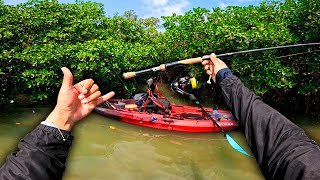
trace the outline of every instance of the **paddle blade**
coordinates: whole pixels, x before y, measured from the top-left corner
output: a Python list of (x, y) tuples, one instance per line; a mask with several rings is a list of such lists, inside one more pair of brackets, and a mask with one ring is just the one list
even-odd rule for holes
[(239, 146), (241, 145), (238, 145), (235, 141), (230, 135), (226, 134), (226, 137), (229, 143), (233, 148), (241, 153), (246, 155), (250, 157), (253, 157), (248, 153), (244, 150), (244, 149)]

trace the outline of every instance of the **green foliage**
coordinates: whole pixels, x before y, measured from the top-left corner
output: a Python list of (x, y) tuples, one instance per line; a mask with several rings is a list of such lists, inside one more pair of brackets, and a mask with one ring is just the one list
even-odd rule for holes
[[(225, 9), (216, 8), (210, 9), (196, 8), (187, 12), (183, 15), (175, 15), (163, 17), (163, 26), (159, 25), (159, 19), (152, 17), (143, 19), (138, 17), (134, 11), (126, 11), (123, 16), (104, 17), (103, 4), (91, 2), (78, 1), (74, 4), (60, 4), (55, 0), (31, 0), (26, 3), (15, 6), (7, 6), (0, 0), (0, 77), (1, 81), (0, 106), (8, 103), (19, 94), (31, 94), (34, 101), (55, 100), (61, 81), (62, 75), (60, 68), (64, 66), (69, 67), (75, 75), (75, 82), (87, 78), (92, 78), (99, 84), (102, 91), (116, 90), (120, 93), (126, 93), (125, 85), (130, 91), (134, 91), (140, 80), (145, 80), (146, 76), (123, 82), (120, 78), (123, 71), (134, 71), (181, 59), (200, 56), (214, 52), (218, 54), (251, 49), (307, 42), (319, 42), (320, 14), (320, 5), (318, 0), (287, 0), (283, 2), (264, 2), (257, 6), (240, 7), (230, 6)], [(314, 101), (319, 101), (320, 73), (320, 57), (316, 52), (290, 57), (278, 58), (286, 55), (315, 50), (310, 47), (297, 48), (268, 51), (234, 56), (223, 59), (237, 76), (241, 78), (250, 89), (254, 90), (257, 94), (265, 96), (274, 92), (307, 95), (314, 95)], [(199, 77), (202, 82), (208, 81), (201, 66), (194, 65), (187, 68)], [(177, 74), (170, 73), (165, 75), (170, 79)], [(164, 27), (164, 33), (157, 30)]]
[[(302, 0), (300, 1), (288, 1), (284, 3), (276, 2), (264, 2), (257, 6), (240, 7), (234, 6), (230, 6), (225, 9), (215, 8), (211, 10), (201, 8), (197, 8), (187, 12), (184, 15), (164, 17), (165, 36), (166, 44), (170, 47), (167, 56), (177, 59), (200, 56), (214, 52), (217, 54), (265, 47), (269, 47), (308, 41), (319, 41), (319, 20), (320, 10), (319, 1), (313, 0)], [(269, 51), (236, 56), (223, 59), (231, 68), (235, 74), (239, 76), (246, 84), (258, 94), (262, 95), (275, 89), (285, 92), (291, 90), (296, 91), (301, 94), (316, 93), (319, 86), (318, 82), (313, 79), (308, 79), (319, 75), (319, 65), (310, 67), (310, 63), (315, 63), (319, 60), (319, 55), (302, 55), (298, 56), (305, 64), (297, 61), (295, 57), (278, 59), (277, 57), (292, 53), (310, 51), (310, 48), (300, 48), (300, 49)], [(312, 75), (307, 77), (302, 74), (307, 72)], [(202, 69), (194, 70), (198, 73)]]
[[(75, 4), (60, 4), (56, 1), (40, 0), (35, 0), (16, 6), (10, 6), (0, 5), (0, 53), (1, 66), (0, 64), (1, 87), (4, 91), (1, 95), (1, 104), (6, 104), (18, 94), (23, 93), (31, 94), (32, 100), (41, 100), (56, 99), (56, 95), (61, 83), (62, 74), (60, 68), (64, 66), (68, 67), (74, 72), (76, 82), (85, 78), (92, 78), (101, 84), (101, 90), (106, 91), (115, 88), (124, 91), (123, 85), (115, 81), (121, 74), (122, 69), (127, 70), (132, 70), (156, 64), (158, 56), (155, 49), (152, 45), (154, 33), (150, 33), (149, 29), (156, 26), (157, 21), (154, 19), (149, 20), (135, 19), (130, 19), (127, 15), (131, 12), (126, 13), (124, 17), (118, 16), (111, 18), (105, 18), (102, 4), (89, 2), (79, 2)], [(134, 90), (133, 82), (125, 82), (127, 86)], [(143, 61), (148, 58), (151, 61)]]
[[(287, 26), (291, 34), (297, 38), (301, 42), (320, 42), (320, 1), (316, 0), (299, 0), (295, 1), (291, 0), (286, 0), (282, 7), (282, 16), (286, 21)], [(290, 64), (291, 68), (295, 71), (297, 75), (295, 78), (296, 85), (294, 88), (299, 94), (308, 95), (313, 94), (319, 101), (319, 91), (320, 82), (319, 84), (320, 70), (319, 62), (320, 58), (319, 53), (311, 53), (306, 56), (299, 56), (294, 58), (290, 58), (291, 63)], [(307, 51), (312, 51), (312, 49), (308, 49)]]

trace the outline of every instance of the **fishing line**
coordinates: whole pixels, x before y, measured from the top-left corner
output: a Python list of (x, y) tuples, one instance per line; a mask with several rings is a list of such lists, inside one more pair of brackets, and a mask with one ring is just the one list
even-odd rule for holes
[[(300, 44), (290, 45), (282, 46), (272, 47), (256, 49), (242, 51), (236, 52), (226, 53), (217, 55), (217, 57), (221, 57), (234, 55), (241, 54), (256, 52), (264, 51), (269, 50), (278, 49), (287, 48), (303, 46), (307, 46), (320, 45), (320, 43), (306, 43), (304, 44)], [(208, 58), (210, 57), (205, 57)], [(203, 59), (205, 59), (204, 57)]]
[[(319, 52), (320, 50), (315, 50), (311, 51), (304, 52), (292, 54), (280, 56), (273, 57), (276, 58), (283, 58), (289, 56), (293, 56), (297, 55), (310, 53), (315, 52)], [(245, 57), (237, 56), (233, 58), (240, 59), (244, 59), (259, 58), (264, 58), (260, 56), (253, 56)]]
[(122, 78), (118, 77), (120, 76), (115, 72), (113, 68), (110, 68), (113, 73), (113, 76), (116, 76), (120, 81), (123, 85), (125, 89), (127, 91), (127, 95), (129, 96), (130, 99), (132, 96), (132, 94), (127, 87), (123, 81)]
[(319, 52), (320, 50), (312, 50), (314, 51), (303, 52), (299, 53), (291, 54), (286, 55), (277, 57), (278, 58), (291, 57), (292, 56), (304, 54), (309, 53), (315, 52)]
[[(287, 57), (291, 57), (304, 54), (315, 52), (319, 52), (320, 50), (314, 50), (314, 51), (298, 53), (292, 54), (282, 56), (272, 57), (276, 59), (279, 59)], [(262, 62), (268, 61), (273, 58), (267, 58), (266, 59), (262, 59), (253, 61), (245, 62), (236, 64), (239, 65), (241, 65), (254, 63), (261, 62)], [(311, 63), (304, 62), (300, 62), (284, 61), (280, 61), (283, 62), (299, 64), (320, 64), (320, 62), (309, 62)], [(254, 57), (236, 57), (238, 58), (245, 59), (258, 58), (262, 58), (261, 57), (256, 57), (258, 56)]]

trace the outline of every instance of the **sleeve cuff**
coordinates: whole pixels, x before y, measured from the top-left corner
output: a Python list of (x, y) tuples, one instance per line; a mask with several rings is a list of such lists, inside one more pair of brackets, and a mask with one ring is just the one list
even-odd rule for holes
[(228, 68), (224, 68), (220, 70), (219, 70), (217, 74), (216, 75), (216, 80), (217, 84), (221, 84), (219, 83), (221, 82), (226, 78), (233, 75), (230, 69)]
[[(58, 127), (56, 127), (51, 124), (44, 121), (43, 120), (39, 126), (38, 125), (39, 130), (41, 130), (51, 134), (56, 138), (60, 140), (64, 140), (63, 139), (64, 136), (65, 139), (66, 141), (74, 139), (73, 138), (73, 137), (70, 131), (68, 131), (60, 129), (60, 131), (56, 128)], [(61, 134), (59, 133), (61, 132), (63, 136), (62, 138)]]

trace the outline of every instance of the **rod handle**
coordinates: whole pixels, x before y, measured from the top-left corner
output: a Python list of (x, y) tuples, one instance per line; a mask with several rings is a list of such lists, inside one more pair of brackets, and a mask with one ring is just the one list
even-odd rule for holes
[(194, 58), (186, 59), (178, 61), (179, 63), (184, 64), (190, 64), (188, 65), (192, 64), (201, 63), (202, 61), (202, 57), (196, 57), (198, 58)]
[(134, 72), (125, 72), (127, 73), (123, 73), (123, 77), (126, 79), (128, 79), (136, 76), (136, 73)]

